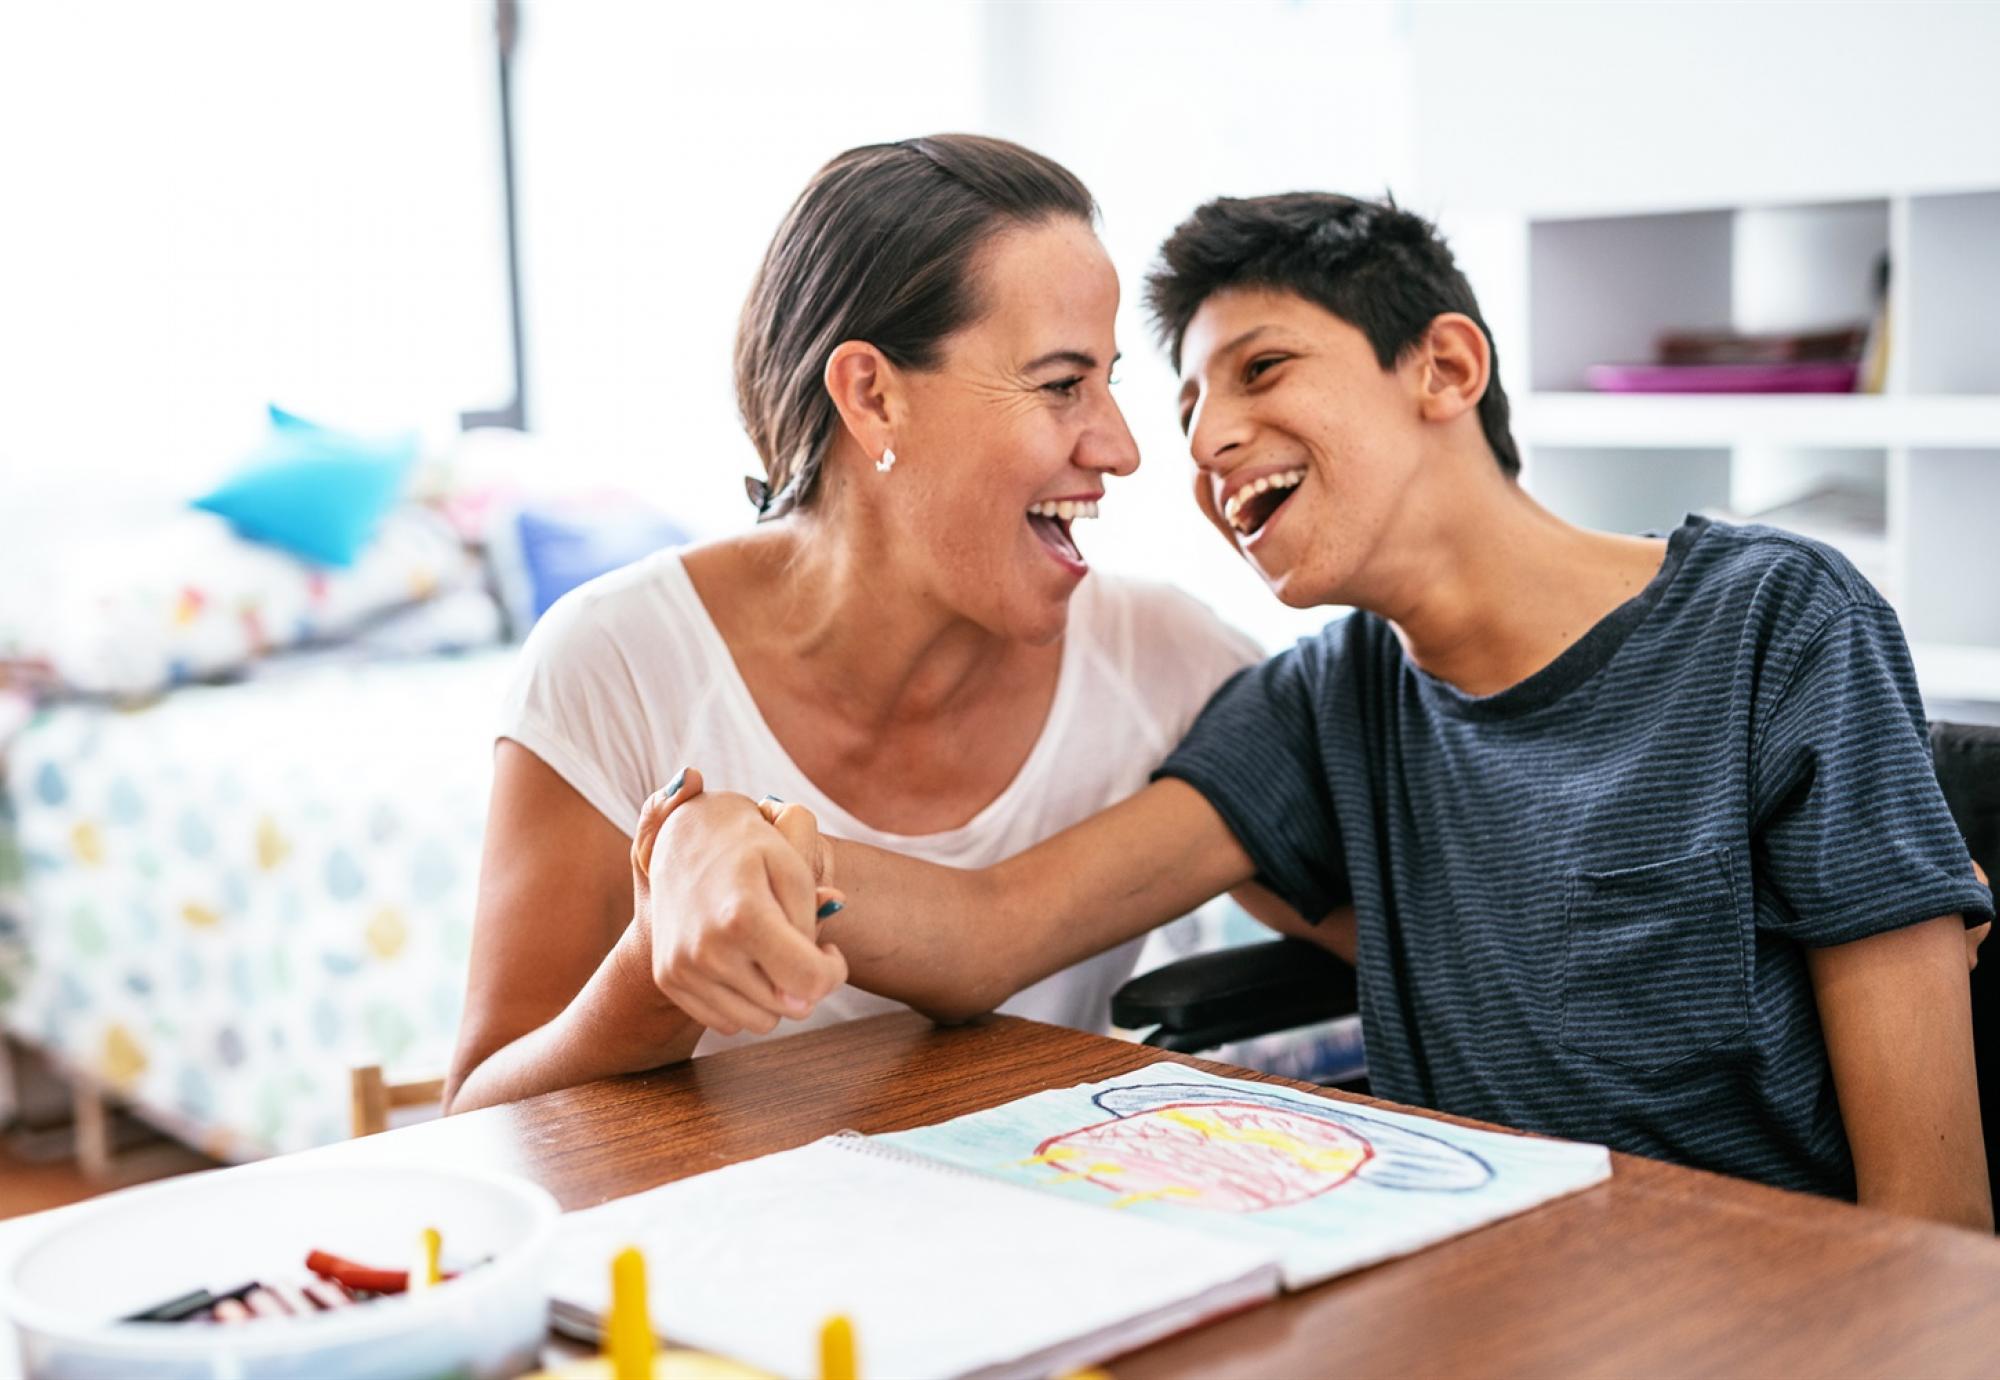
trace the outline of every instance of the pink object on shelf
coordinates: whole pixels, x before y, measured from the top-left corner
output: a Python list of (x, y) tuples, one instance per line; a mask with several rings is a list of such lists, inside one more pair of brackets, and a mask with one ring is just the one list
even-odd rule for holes
[(1857, 362), (1812, 362), (1698, 365), (1623, 364), (1587, 366), (1584, 380), (1595, 391), (1632, 393), (1853, 393), (1860, 372)]

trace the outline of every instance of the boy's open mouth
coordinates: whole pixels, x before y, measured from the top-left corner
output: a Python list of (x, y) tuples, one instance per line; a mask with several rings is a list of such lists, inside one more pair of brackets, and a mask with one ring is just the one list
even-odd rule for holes
[(1073, 520), (1098, 517), (1098, 503), (1094, 500), (1053, 500), (1033, 504), (1026, 510), (1029, 525), (1044, 544), (1060, 562), (1073, 569), (1087, 568), (1087, 563), (1072, 537), (1071, 527)]
[(1242, 537), (1252, 537), (1270, 521), (1307, 476), (1307, 470), (1300, 469), (1264, 476), (1244, 486), (1231, 495), (1224, 508), (1224, 517), (1231, 527)]

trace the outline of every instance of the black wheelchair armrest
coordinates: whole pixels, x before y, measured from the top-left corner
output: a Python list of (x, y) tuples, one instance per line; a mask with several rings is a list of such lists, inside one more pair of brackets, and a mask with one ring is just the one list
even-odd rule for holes
[(1112, 1023), (1125, 1028), (1160, 1027), (1145, 1040), (1151, 1045), (1181, 1052), (1197, 1052), (1238, 1040), (1312, 1024), (1359, 1010), (1356, 971), (1331, 952), (1304, 940), (1284, 939), (1215, 951), (1182, 959), (1128, 980), (1112, 997)]
[(1934, 766), (1947, 803), (1974, 859), (1979, 862), (1996, 884), (2000, 884), (2000, 727), (1935, 721), (1929, 726)]

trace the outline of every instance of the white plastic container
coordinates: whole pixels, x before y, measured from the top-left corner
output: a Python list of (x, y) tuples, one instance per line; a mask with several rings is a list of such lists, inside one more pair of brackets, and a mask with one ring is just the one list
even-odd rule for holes
[[(499, 1175), (397, 1166), (294, 1168), (275, 1166), (204, 1174), (122, 1193), (67, 1215), (16, 1256), (0, 1278), (0, 1308), (18, 1329), (23, 1369), (30, 1380), (100, 1380), (121, 1375), (163, 1380), (397, 1380), (403, 1377), (503, 1377), (532, 1369), (547, 1328), (546, 1274), (560, 1211), (551, 1194), (527, 1180)], [(116, 1320), (197, 1288), (228, 1289), (245, 1282), (305, 1282), (304, 1257), (312, 1248), (391, 1269), (407, 1268), (426, 1226), (442, 1233), (446, 1268), (478, 1265), (429, 1291), (377, 1299), (311, 1316), (255, 1320), (241, 1324), (133, 1324)]]

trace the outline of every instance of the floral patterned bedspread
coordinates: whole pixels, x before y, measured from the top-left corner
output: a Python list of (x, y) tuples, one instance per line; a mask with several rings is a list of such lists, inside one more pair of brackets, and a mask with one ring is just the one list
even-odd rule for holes
[(0, 1024), (72, 1066), (94, 1072), (154, 1120), (211, 1153), (239, 1161), (343, 1138), (348, 1132), (348, 1068), (361, 1062), (432, 1073), (443, 1071), (461, 1006), (491, 762), (491, 732), (514, 651), (497, 647), (461, 657), (313, 667), (233, 686), (184, 688), (137, 712), (71, 704), (45, 711), (8, 746), (0, 821)]

